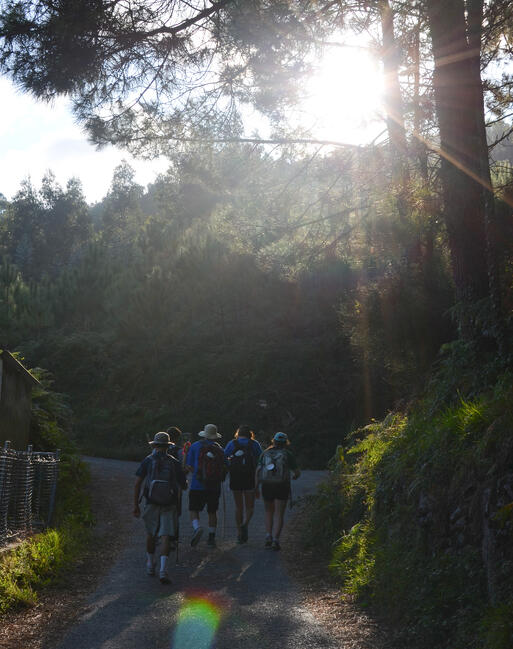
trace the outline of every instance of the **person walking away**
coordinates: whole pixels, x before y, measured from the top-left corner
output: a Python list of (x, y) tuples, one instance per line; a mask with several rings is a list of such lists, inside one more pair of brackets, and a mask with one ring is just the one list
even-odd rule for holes
[(248, 526), (253, 515), (255, 499), (257, 492), (255, 473), (258, 460), (262, 452), (261, 446), (254, 438), (254, 433), (248, 425), (240, 425), (233, 438), (227, 445), (224, 452), (227, 460), (230, 479), (229, 486), (234, 498), (235, 508), (235, 517), (238, 533), (238, 544), (248, 542)]
[(290, 477), (291, 471), (293, 479), (297, 479), (300, 475), (295, 457), (288, 447), (290, 443), (286, 434), (278, 431), (274, 436), (272, 443), (260, 456), (256, 472), (257, 488), (261, 485), (265, 509), (266, 540), (265, 547), (275, 550), (281, 549), (279, 540), (283, 526), (285, 509), (291, 494)]
[(208, 516), (208, 538), (207, 545), (212, 548), (216, 547), (215, 537), (217, 525), (217, 514), (222, 483), (226, 475), (224, 452), (217, 440), (222, 437), (214, 424), (207, 424), (199, 434), (203, 439), (196, 441), (190, 446), (186, 459), (186, 470), (192, 474), (189, 496), (189, 510), (193, 532), (191, 540), (191, 546), (198, 545), (204, 529), (200, 526), (200, 513), (206, 505)]
[[(182, 432), (177, 426), (172, 426), (166, 429), (171, 442), (167, 452), (180, 462), (182, 469), (184, 465), (184, 452), (182, 444)], [(174, 535), (170, 537), (170, 551), (177, 550), (177, 545), (179, 541), (179, 519), (182, 513), (182, 491), (180, 488), (177, 499), (177, 506), (174, 512)]]
[(170, 427), (165, 430), (169, 436), (170, 440), (170, 445), (168, 449), (168, 453), (174, 457), (183, 465), (183, 453), (182, 436), (182, 432), (179, 428), (175, 426)]
[(161, 583), (170, 583), (168, 571), (168, 558), (170, 550), (170, 537), (175, 536), (176, 532), (174, 526), (176, 519), (177, 500), (179, 489), (187, 489), (187, 482), (182, 467), (178, 461), (168, 453), (168, 449), (171, 444), (168, 432), (159, 432), (154, 435), (154, 440), (149, 443), (153, 450), (142, 462), (136, 472), (136, 480), (134, 490), (134, 506), (133, 515), (138, 518), (141, 516), (140, 506), (141, 490), (144, 481), (143, 495), (145, 499), (145, 505), (142, 517), (145, 524), (147, 535), (146, 543), (147, 557), (147, 575), (155, 575), (155, 554), (157, 538), (160, 538), (160, 565), (159, 575)]

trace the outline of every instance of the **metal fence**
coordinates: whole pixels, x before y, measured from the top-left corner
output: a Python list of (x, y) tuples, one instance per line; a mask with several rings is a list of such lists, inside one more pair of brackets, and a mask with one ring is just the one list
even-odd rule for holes
[(0, 546), (31, 531), (45, 528), (50, 524), (54, 509), (59, 463), (59, 451), (53, 452), (33, 452), (32, 447), (28, 447), (27, 451), (17, 451), (10, 448), (10, 442), (6, 441), (0, 452)]

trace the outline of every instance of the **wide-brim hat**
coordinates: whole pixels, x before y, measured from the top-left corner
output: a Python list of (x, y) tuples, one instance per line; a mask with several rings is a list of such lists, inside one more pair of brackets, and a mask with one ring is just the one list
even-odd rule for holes
[(166, 432), (160, 432), (156, 433), (153, 440), (148, 443), (151, 445), (167, 446), (173, 444), (170, 440), (169, 434)]
[(222, 437), (222, 435), (218, 433), (217, 426), (213, 424), (207, 424), (202, 431), (198, 433), (200, 437), (204, 437), (206, 439), (217, 439)]

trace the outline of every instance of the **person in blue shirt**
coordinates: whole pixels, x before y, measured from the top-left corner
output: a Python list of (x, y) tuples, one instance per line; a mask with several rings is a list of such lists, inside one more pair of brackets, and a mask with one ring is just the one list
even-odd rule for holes
[(240, 425), (236, 431), (233, 439), (227, 445), (224, 452), (227, 459), (230, 477), (230, 488), (233, 494), (235, 506), (235, 518), (238, 531), (238, 543), (245, 543), (248, 539), (248, 526), (254, 511), (255, 497), (260, 497), (256, 486), (255, 475), (258, 460), (262, 452), (261, 446), (254, 438), (254, 433), (248, 425)]
[[(192, 474), (189, 493), (189, 510), (193, 531), (191, 546), (197, 545), (204, 531), (199, 522), (199, 514), (207, 505), (209, 535), (207, 543), (208, 547), (216, 547), (215, 535), (217, 524), (217, 513), (221, 489), (221, 484), (226, 474), (223, 449), (216, 441), (222, 437), (218, 432), (217, 426), (208, 423), (198, 435), (204, 439), (194, 442), (188, 450), (185, 462), (185, 470)], [(201, 477), (209, 473), (209, 477)]]

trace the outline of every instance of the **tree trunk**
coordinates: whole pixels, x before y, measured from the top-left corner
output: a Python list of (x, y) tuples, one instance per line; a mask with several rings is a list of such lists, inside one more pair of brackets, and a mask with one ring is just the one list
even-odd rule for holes
[(404, 221), (408, 216), (407, 186), (409, 176), (407, 156), (407, 143), (404, 120), (404, 107), (399, 78), (399, 63), (398, 48), (395, 37), (394, 30), (393, 13), (388, 0), (380, 0), (379, 5), (383, 40), (382, 57), (384, 72), (384, 105), (386, 113), (386, 121), (390, 142), (392, 173), (392, 177), (397, 199), (397, 209), (400, 219)]
[(384, 69), (385, 86), (384, 91), (384, 98), (387, 126), (391, 144), (397, 155), (402, 159), (407, 153), (407, 144), (405, 132), (403, 104), (398, 72), (398, 56), (397, 45), (394, 34), (393, 13), (388, 0), (380, 0), (380, 14), (382, 31), (383, 47), (382, 58)]
[(487, 195), (490, 184), (489, 164), (484, 122), (483, 93), (480, 71), (480, 35), (470, 34), (466, 20), (466, 8), (464, 0), (426, 0), (429, 25), (432, 40), (434, 60), (434, 90), (440, 135), (442, 188), (444, 203), (444, 214), (447, 228), (457, 300), (463, 308), (460, 324), (462, 334), (468, 337), (482, 334), (475, 331), (466, 307), (478, 300), (489, 296), (489, 291), (486, 246), (486, 219)]

